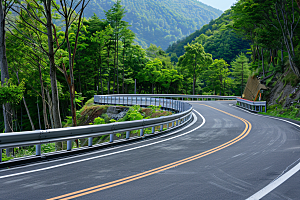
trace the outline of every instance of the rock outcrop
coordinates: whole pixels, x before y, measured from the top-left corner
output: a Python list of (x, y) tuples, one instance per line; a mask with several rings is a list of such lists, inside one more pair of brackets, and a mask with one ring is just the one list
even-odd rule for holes
[(109, 107), (108, 107), (107, 111), (107, 115), (108, 117), (117, 121), (124, 117), (128, 111), (130, 109), (126, 107), (115, 106), (111, 106)]

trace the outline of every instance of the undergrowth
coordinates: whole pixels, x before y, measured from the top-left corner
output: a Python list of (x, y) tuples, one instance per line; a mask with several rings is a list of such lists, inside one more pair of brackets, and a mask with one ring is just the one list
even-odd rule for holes
[[(161, 106), (156, 106), (152, 105), (146, 108), (143, 108), (138, 105), (136, 105), (129, 107), (129, 110), (123, 118), (117, 121), (108, 117), (106, 113), (108, 108), (111, 105), (95, 105), (93, 99), (89, 99), (85, 104), (80, 110), (76, 111), (77, 125), (87, 125), (85, 124), (94, 125), (113, 123), (146, 119), (155, 118), (163, 116), (167, 116), (173, 113), (169, 111), (165, 111), (161, 110)], [(8, 157), (7, 158), (5, 150), (3, 150), (2, 157), (2, 161), (7, 161), (15, 158), (34, 155), (36, 151), (35, 146), (28, 146), (26, 147), (18, 147), (14, 148), (14, 156)], [(41, 149), (42, 153), (55, 152), (55, 143), (49, 143), (47, 144), (42, 144)], [(93, 137), (93, 144), (97, 144), (105, 142), (109, 142), (111, 136), (107, 135), (101, 135), (103, 136)], [(87, 146), (88, 142), (88, 138), (84, 139), (80, 139), (73, 143), (74, 147), (78, 145), (78, 147)], [(72, 126), (72, 117), (68, 116), (63, 123), (63, 127), (68, 127)], [(130, 132), (131, 136), (136, 136), (140, 134), (140, 130), (135, 130)], [(124, 138), (126, 137), (125, 133), (115, 133), (116, 137), (120, 138)], [(151, 128), (147, 128), (144, 130), (144, 134), (149, 134), (152, 132)], [(159, 127), (155, 127), (156, 131), (161, 129)], [(91, 124), (86, 122), (91, 119)], [(164, 125), (163, 130), (166, 130), (166, 125)], [(126, 107), (121, 105), (120, 105), (120, 107)]]
[(282, 105), (278, 104), (272, 105), (267, 107), (267, 112), (260, 112), (260, 114), (272, 116), (279, 117), (281, 117), (295, 120), (300, 121), (300, 112), (299, 114), (300, 108), (300, 104), (295, 103), (288, 108), (283, 108)]

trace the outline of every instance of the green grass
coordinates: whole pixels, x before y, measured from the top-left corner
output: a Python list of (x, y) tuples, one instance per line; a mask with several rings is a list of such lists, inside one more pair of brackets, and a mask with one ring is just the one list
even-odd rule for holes
[(260, 112), (260, 114), (272, 116), (279, 117), (281, 117), (295, 120), (300, 121), (300, 115), (299, 113), (300, 109), (295, 106), (298, 104), (294, 104), (288, 108), (283, 108), (282, 105), (278, 104), (274, 104), (276, 105), (268, 106), (267, 108), (267, 112)]

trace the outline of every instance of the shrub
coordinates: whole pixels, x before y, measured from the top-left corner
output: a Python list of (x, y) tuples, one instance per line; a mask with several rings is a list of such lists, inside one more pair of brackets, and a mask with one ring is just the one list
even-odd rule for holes
[(103, 118), (99, 117), (98, 117), (94, 119), (94, 125), (105, 124), (105, 120)]

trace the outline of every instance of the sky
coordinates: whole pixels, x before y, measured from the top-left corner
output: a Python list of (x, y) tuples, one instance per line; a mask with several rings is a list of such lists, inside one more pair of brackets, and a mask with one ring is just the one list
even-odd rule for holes
[(209, 5), (213, 7), (221, 10), (224, 11), (230, 8), (237, 0), (198, 0), (201, 2), (207, 5)]

